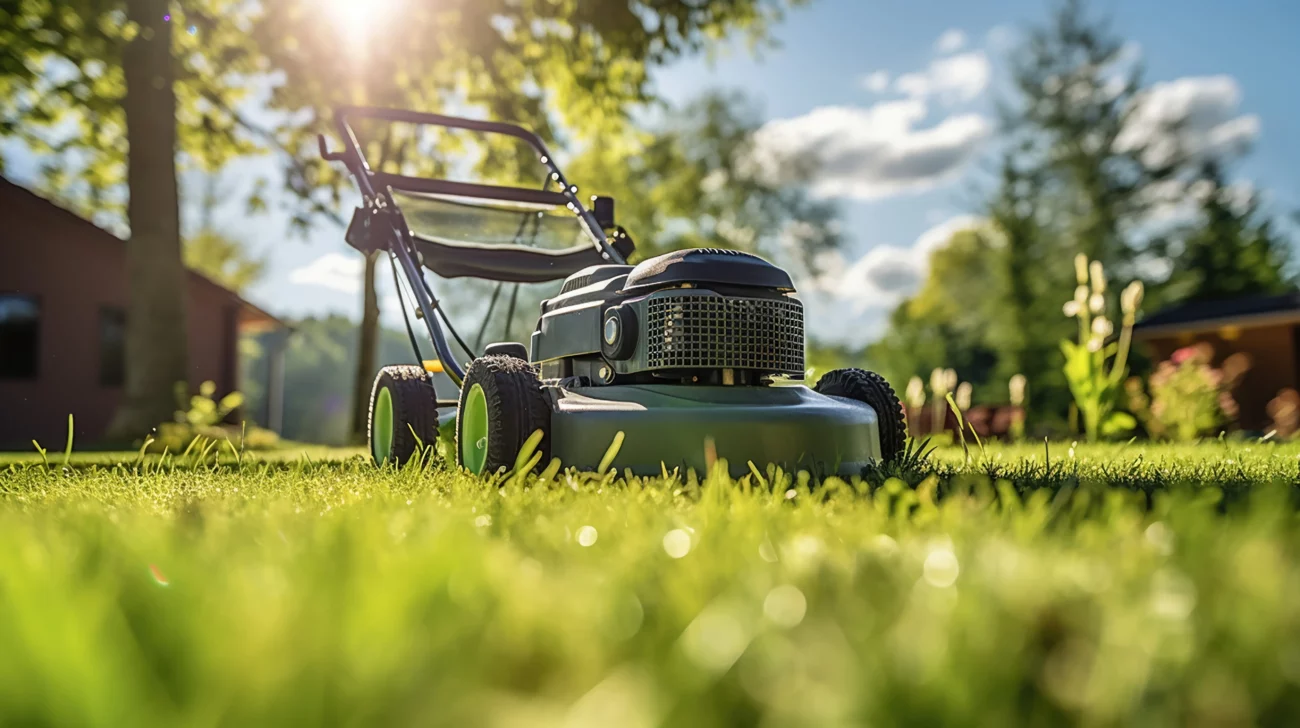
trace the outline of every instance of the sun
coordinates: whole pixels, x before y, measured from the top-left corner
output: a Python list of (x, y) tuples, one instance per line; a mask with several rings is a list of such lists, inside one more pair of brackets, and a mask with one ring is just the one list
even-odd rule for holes
[(390, 0), (322, 0), (320, 8), (328, 16), (346, 45), (355, 54), (363, 54), (378, 29), (383, 14), (391, 3)]

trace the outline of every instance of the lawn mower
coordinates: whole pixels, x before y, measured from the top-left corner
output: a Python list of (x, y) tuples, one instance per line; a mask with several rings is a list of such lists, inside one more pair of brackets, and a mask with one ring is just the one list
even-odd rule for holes
[[(685, 249), (627, 264), (636, 247), (630, 234), (615, 222), (613, 199), (593, 196), (585, 205), (537, 134), (516, 125), (392, 109), (348, 107), (337, 110), (335, 122), (344, 150), (332, 153), (323, 134), (318, 140), (323, 159), (345, 163), (363, 198), (346, 231), (346, 242), (365, 254), (386, 253), (391, 263), (417, 365), (384, 367), (375, 378), (370, 405), (369, 446), (376, 463), (407, 461), (454, 423), (456, 464), (476, 475), (515, 469), (522, 450), (533, 448), (533, 465), (544, 468), (555, 457), (565, 466), (590, 471), (602, 466), (641, 475), (692, 470), (703, 475), (717, 460), (725, 460), (735, 476), (773, 463), (790, 470), (851, 476), (874, 463), (891, 461), (904, 450), (906, 431), (901, 403), (882, 376), (856, 368), (827, 372), (811, 389), (805, 386), (805, 314), (789, 273), (758, 256), (728, 249)], [(352, 125), (358, 119), (510, 136), (529, 145), (546, 182), (537, 189), (408, 176), (372, 169)], [(563, 281), (559, 293), (544, 301), (528, 346), (514, 341), (489, 344), (477, 352), (458, 335), (425, 277), (425, 269), (445, 279), (468, 277), (508, 284)], [(435, 356), (426, 359), (408, 313), (422, 323)], [(434, 377), (456, 387), (458, 396), (441, 398)], [(458, 356), (447, 334), (466, 354)]]

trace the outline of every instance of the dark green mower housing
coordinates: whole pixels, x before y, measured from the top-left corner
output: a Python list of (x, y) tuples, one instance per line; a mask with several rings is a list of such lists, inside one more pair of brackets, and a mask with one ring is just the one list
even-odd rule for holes
[[(875, 373), (854, 369), (830, 371), (811, 389), (801, 384), (805, 370), (804, 310), (788, 273), (755, 255), (724, 249), (689, 249), (625, 264), (635, 249), (630, 236), (613, 222), (613, 200), (594, 198), (594, 213), (581, 202), (536, 135), (512, 125), (382, 109), (348, 108), (339, 113), (338, 126), (347, 151), (323, 155), (346, 163), (361, 187), (363, 201), (348, 232), (348, 242), (363, 251), (386, 251), (405, 284), (403, 300), (412, 300), (438, 358), (425, 360), (408, 319), (408, 328), (420, 367), (389, 367), (379, 373), (372, 397), (370, 443), (376, 461), (404, 462), (438, 437), (439, 422), (455, 421), (456, 462), (476, 475), (546, 466), (556, 457), (563, 466), (589, 471), (604, 467), (646, 475), (693, 469), (702, 475), (716, 460), (725, 460), (735, 476), (770, 464), (822, 474), (855, 475), (874, 462), (893, 460), (904, 449), (905, 430), (901, 405), (889, 385)], [(533, 145), (555, 191), (480, 185), (371, 172), (347, 120), (356, 116), (514, 136)], [(506, 342), (473, 352), (449, 325), (420, 268), (449, 278), (468, 276), (509, 284), (563, 279), (561, 291), (545, 302), (528, 346)], [(455, 400), (438, 398), (430, 372), (442, 372), (460, 390)], [(466, 354), (462, 357), (443, 333), (445, 327)]]

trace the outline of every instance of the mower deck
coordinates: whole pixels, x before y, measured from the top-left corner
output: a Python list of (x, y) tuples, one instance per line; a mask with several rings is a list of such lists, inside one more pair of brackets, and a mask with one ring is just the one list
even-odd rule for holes
[(791, 471), (802, 470), (845, 476), (859, 475), (864, 467), (880, 458), (877, 414), (869, 405), (853, 400), (819, 394), (804, 386), (740, 387), (737, 386), (664, 385), (622, 385), (578, 388), (546, 387), (554, 400), (551, 422), (551, 454), (568, 467), (596, 470), (618, 431), (626, 435), (613, 461), (614, 468), (648, 476), (660, 474), (664, 467), (707, 473), (706, 441), (711, 439), (716, 457), (727, 460), (731, 475), (739, 477), (749, 472), (750, 460), (763, 471), (770, 462)]

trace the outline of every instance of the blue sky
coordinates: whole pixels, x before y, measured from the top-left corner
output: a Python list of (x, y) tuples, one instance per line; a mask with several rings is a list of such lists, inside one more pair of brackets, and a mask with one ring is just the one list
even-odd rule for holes
[[(970, 218), (981, 161), (990, 158), (993, 102), (1005, 89), (1005, 53), (1025, 24), (1045, 18), (1048, 5), (1040, 0), (971, 3), (948, 0), (816, 0), (808, 7), (795, 10), (775, 32), (781, 47), (754, 58), (743, 50), (730, 50), (714, 63), (695, 58), (659, 72), (656, 86), (669, 100), (682, 101), (710, 88), (742, 88), (760, 101), (770, 122), (766, 138), (784, 152), (798, 152), (810, 139), (828, 141), (844, 151), (841, 168), (817, 186), (819, 192), (842, 202), (848, 246), (830, 277), (800, 282), (808, 294), (815, 335), (858, 344), (879, 333), (884, 314), (924, 274), (925, 252)], [(1154, 107), (1194, 110), (1206, 144), (1249, 141), (1254, 149), (1234, 170), (1264, 192), (1276, 210), (1300, 209), (1300, 96), (1295, 91), (1294, 72), (1300, 65), (1300, 4), (1281, 0), (1182, 0), (1111, 0), (1094, 3), (1094, 9), (1110, 16), (1159, 92)], [(322, 226), (305, 240), (289, 236), (282, 215), (249, 218), (234, 201), (218, 215), (225, 228), (270, 260), (268, 275), (249, 295), (258, 303), (288, 316), (336, 312), (355, 317), (360, 307), (355, 270), (360, 258), (342, 243), (340, 230)], [(270, 159), (241, 162), (228, 172), (229, 181), (267, 171)], [(13, 159), (11, 173), (20, 180), (32, 169), (29, 160)]]

